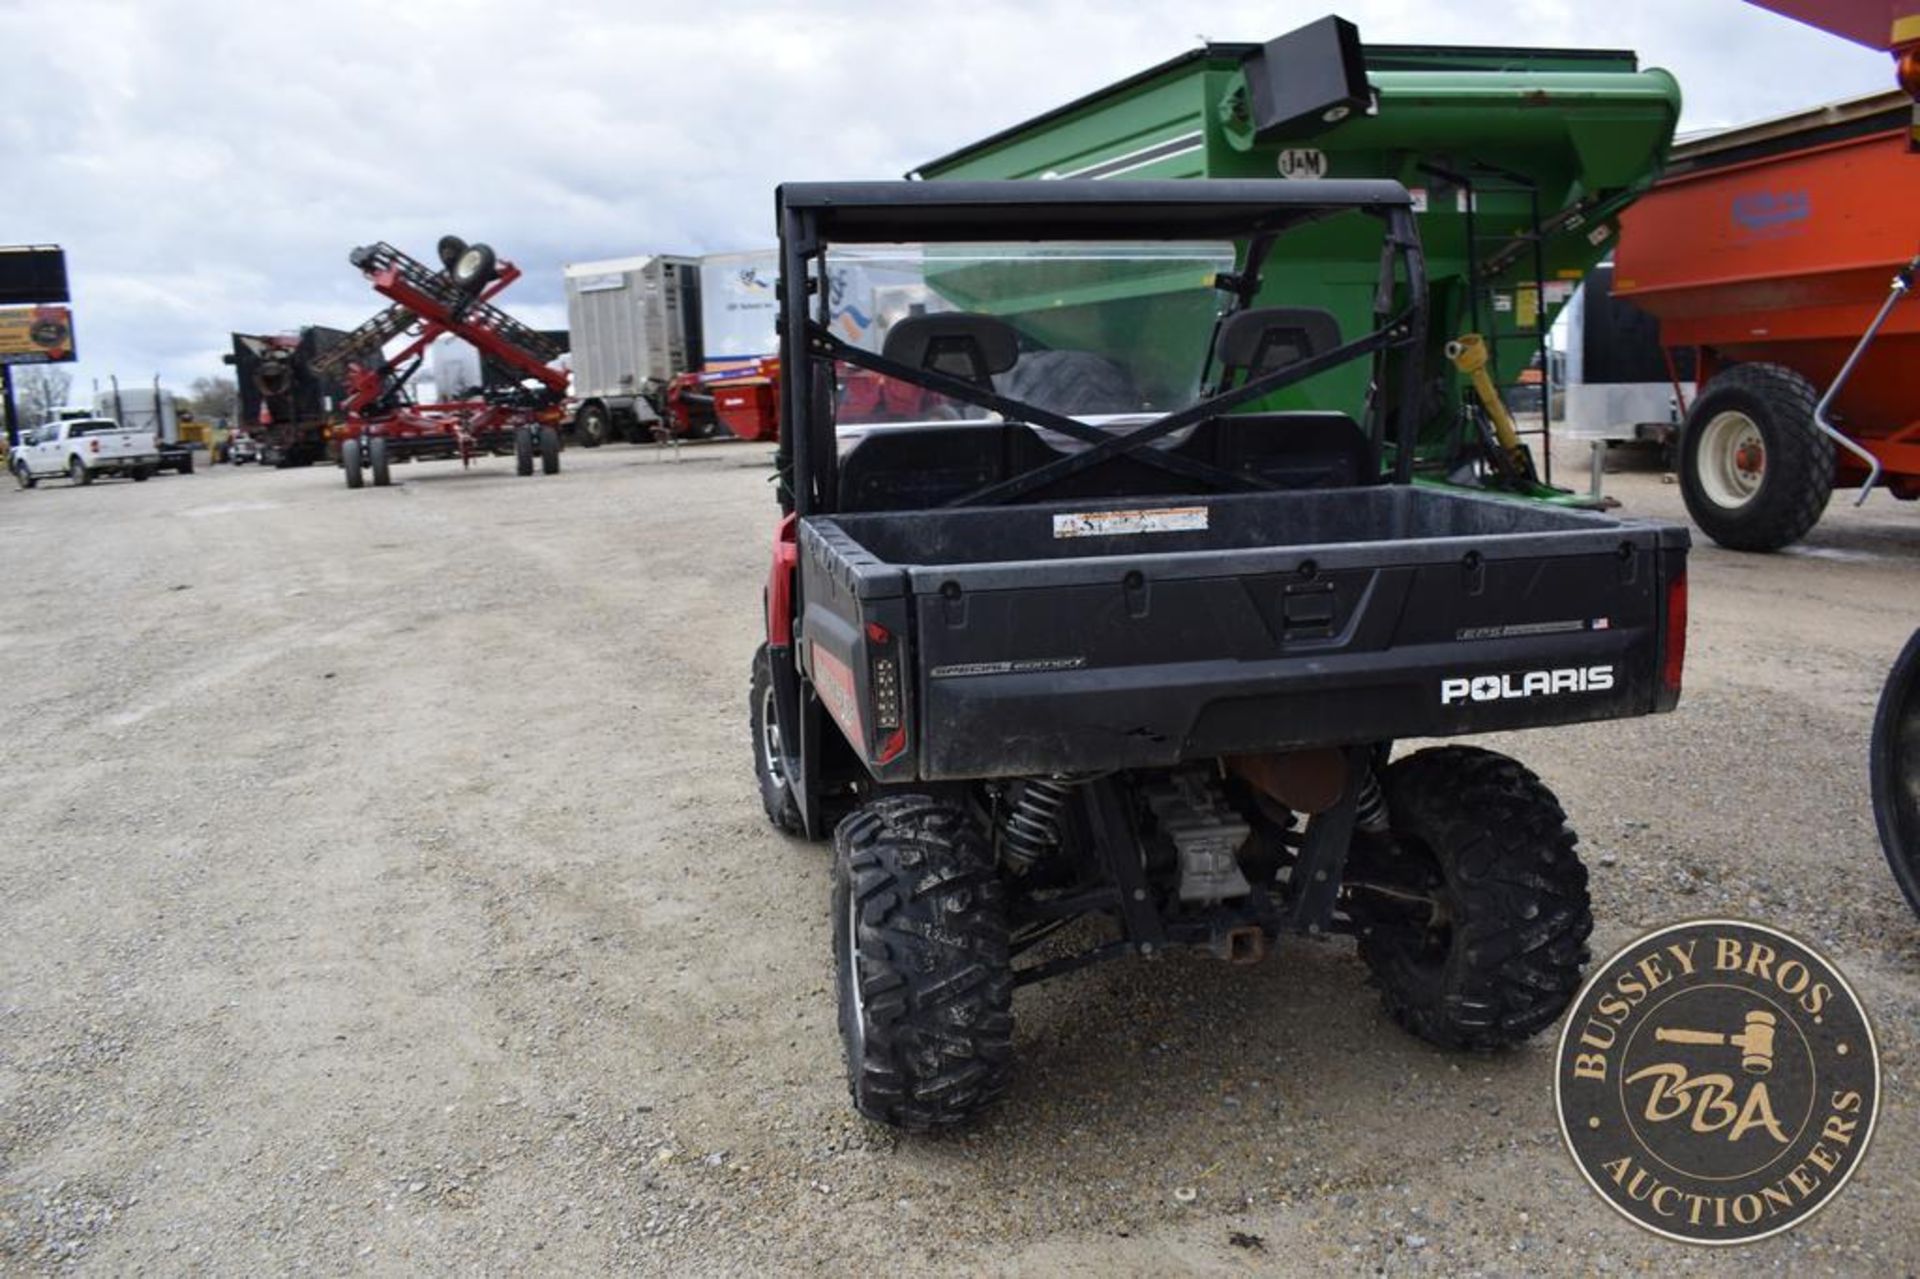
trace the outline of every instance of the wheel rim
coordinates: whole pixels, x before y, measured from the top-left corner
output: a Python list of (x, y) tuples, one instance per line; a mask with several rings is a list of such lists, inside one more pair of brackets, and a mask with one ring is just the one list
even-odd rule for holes
[(784, 758), (781, 735), (775, 713), (774, 691), (770, 679), (767, 688), (763, 691), (761, 708), (762, 748), (769, 776), (777, 787), (784, 792), (788, 785), (784, 767)]
[(1730, 410), (1715, 415), (1706, 425), (1696, 454), (1699, 482), (1704, 493), (1714, 504), (1727, 509), (1737, 509), (1752, 501), (1764, 484), (1766, 469), (1765, 439), (1757, 423), (1746, 413)]

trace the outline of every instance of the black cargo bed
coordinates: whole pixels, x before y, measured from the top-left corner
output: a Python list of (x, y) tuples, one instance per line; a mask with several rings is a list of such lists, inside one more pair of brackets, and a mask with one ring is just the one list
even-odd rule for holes
[[(815, 517), (801, 521), (806, 636), (856, 673), (868, 670), (867, 624), (904, 637), (910, 753), (883, 775), (953, 778), (1158, 766), (1226, 754), (1481, 731), (1648, 713), (1664, 695), (1657, 679), (1666, 581), (1680, 570), (1688, 538), (1683, 529), (1443, 489), (1402, 486)], [(1609, 675), (1535, 694), (1525, 692), (1527, 671), (1582, 671), (1605, 666)], [(1517, 696), (1457, 696), (1461, 680), (1518, 677)]]

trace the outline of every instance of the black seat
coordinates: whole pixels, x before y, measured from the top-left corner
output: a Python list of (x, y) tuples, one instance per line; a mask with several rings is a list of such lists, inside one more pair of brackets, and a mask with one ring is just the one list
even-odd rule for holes
[(1010, 370), (1018, 359), (1018, 334), (1006, 321), (984, 314), (961, 312), (915, 314), (895, 321), (884, 339), (882, 356), (913, 368), (937, 371), (991, 388), (993, 375)]
[[(875, 432), (857, 441), (840, 460), (837, 509), (850, 513), (936, 507), (1060, 457), (1036, 432), (1019, 423), (955, 422)], [(1328, 411), (1233, 415), (1202, 421), (1174, 453), (1277, 488), (1290, 490), (1366, 486), (1380, 481), (1379, 462), (1369, 437), (1347, 415)], [(1022, 503), (1108, 496), (1187, 495), (1206, 492), (1208, 485), (1124, 454), (1020, 497)]]
[(1315, 308), (1267, 307), (1241, 311), (1228, 316), (1221, 325), (1215, 344), (1215, 360), (1223, 369), (1221, 390), (1234, 385), (1236, 372), (1243, 382), (1337, 348), (1342, 343), (1338, 320), (1327, 310)]

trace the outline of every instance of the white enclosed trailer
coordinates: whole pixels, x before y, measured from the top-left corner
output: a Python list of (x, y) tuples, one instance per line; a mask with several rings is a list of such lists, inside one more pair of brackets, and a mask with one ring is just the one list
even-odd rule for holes
[(1609, 261), (1594, 268), (1562, 314), (1565, 397), (1564, 429), (1571, 438), (1610, 442), (1647, 442), (1670, 446), (1694, 392), (1690, 352), (1671, 365), (1660, 342), (1658, 321), (1629, 302), (1612, 296), (1613, 264)]
[(657, 397), (676, 373), (701, 366), (702, 354), (700, 326), (701, 278), (698, 259), (665, 255), (650, 255), (567, 265), (564, 271), (571, 345), (575, 438), (589, 447), (620, 437), (640, 438), (646, 425), (658, 420)]

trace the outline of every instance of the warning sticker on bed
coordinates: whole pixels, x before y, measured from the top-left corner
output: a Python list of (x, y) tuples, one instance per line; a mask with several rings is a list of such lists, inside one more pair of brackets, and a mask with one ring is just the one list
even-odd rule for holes
[(1053, 534), (1054, 538), (1096, 537), (1208, 529), (1209, 508), (1203, 506), (1057, 514), (1053, 516)]

